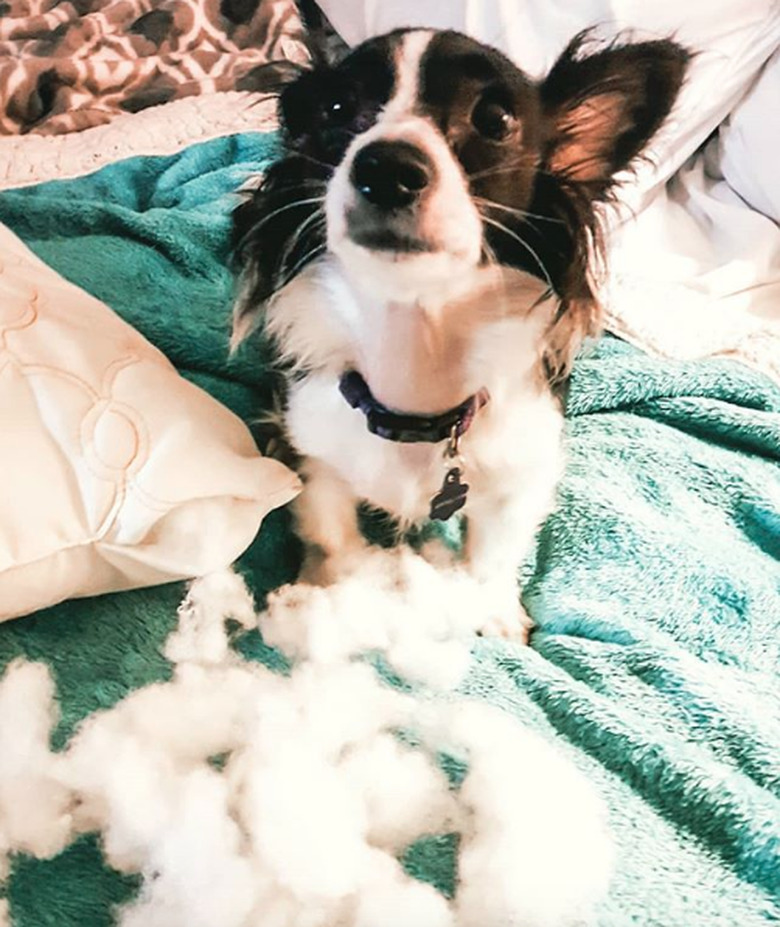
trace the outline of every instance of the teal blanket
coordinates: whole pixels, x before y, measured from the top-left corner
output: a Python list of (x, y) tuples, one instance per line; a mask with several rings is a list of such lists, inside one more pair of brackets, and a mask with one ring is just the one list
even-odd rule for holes
[[(678, 363), (654, 359), (610, 337), (578, 360), (568, 402), (568, 469), (559, 494), (559, 506), (541, 531), (534, 555), (523, 568), (525, 606), (539, 625), (529, 649), (494, 640), (478, 641), (464, 691), (503, 707), (549, 738), (555, 738), (607, 799), (618, 849), (617, 874), (598, 916), (601, 927), (635, 924), (662, 927), (748, 927), (780, 921), (780, 391), (762, 376), (729, 361)], [(240, 136), (196, 146), (175, 157), (132, 159), (78, 180), (58, 182), (0, 195), (0, 218), (62, 274), (103, 299), (167, 353), (182, 372), (250, 420), (268, 403), (270, 386), (264, 350), (256, 339), (230, 361), (226, 360), (231, 280), (225, 263), (231, 192), (275, 154), (272, 136)], [(63, 710), (55, 745), (64, 745), (80, 719), (142, 685), (171, 675), (159, 648), (174, 624), (181, 584), (69, 603), (0, 627), (0, 668), (19, 654), (50, 663)], [(16, 858), (5, 887), (15, 927), (96, 927), (112, 923), (112, 906), (133, 896), (138, 884), (103, 867), (98, 841), (86, 837), (52, 861)], [(286, 512), (271, 514), (240, 565), (258, 597), (294, 576), (300, 555)], [(452, 848), (432, 842), (407, 855), (406, 865), (414, 875), (445, 887), (452, 878)], [(271, 663), (278, 657), (251, 631), (235, 640), (244, 655)]]

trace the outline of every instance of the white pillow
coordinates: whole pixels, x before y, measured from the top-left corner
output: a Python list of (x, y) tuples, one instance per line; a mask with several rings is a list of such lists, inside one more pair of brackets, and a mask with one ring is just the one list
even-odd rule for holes
[(183, 378), (159, 351), (103, 304), (66, 281), (39, 260), (7, 229), (0, 225), (0, 620), (19, 616), (68, 598), (165, 582), (218, 569), (234, 561), (251, 542), (267, 512), (293, 498), (300, 486), (297, 477), (279, 462), (261, 457), (246, 426), (229, 410)]
[(635, 209), (642, 208), (658, 185), (666, 181), (726, 117), (780, 41), (780, 5), (774, 0), (651, 0), (576, 0), (400, 0), (317, 0), (335, 28), (349, 45), (401, 26), (421, 26), (457, 29), (500, 49), (531, 75), (542, 78), (574, 35), (585, 28), (597, 27), (597, 34), (607, 38), (626, 31), (636, 40), (673, 36), (697, 53), (675, 112), (652, 144), (652, 161), (639, 165), (634, 181), (622, 191), (621, 198)]
[(780, 149), (780, 49), (765, 66), (745, 97), (719, 129), (719, 156), (721, 173), (734, 191), (754, 209), (780, 224), (780, 171), (778, 167), (778, 153)]

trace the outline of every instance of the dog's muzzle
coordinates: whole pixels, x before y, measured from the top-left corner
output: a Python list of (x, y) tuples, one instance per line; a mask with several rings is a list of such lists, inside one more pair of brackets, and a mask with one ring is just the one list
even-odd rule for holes
[(350, 182), (357, 194), (356, 200), (347, 217), (350, 236), (354, 243), (375, 252), (391, 252), (395, 254), (410, 254), (430, 252), (433, 246), (420, 233), (420, 212), (425, 194), (433, 186), (434, 168), (430, 159), (421, 149), (406, 141), (394, 140), (377, 140), (367, 145), (356, 153), (350, 171)]

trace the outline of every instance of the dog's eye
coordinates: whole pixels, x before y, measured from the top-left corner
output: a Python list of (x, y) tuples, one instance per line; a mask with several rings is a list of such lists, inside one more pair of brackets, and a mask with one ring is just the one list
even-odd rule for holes
[(475, 129), (483, 136), (492, 140), (500, 141), (508, 136), (511, 132), (515, 121), (513, 115), (506, 105), (494, 97), (486, 95), (478, 101), (472, 112), (472, 123)]
[(323, 107), (323, 114), (327, 122), (333, 125), (344, 125), (351, 120), (354, 114), (354, 101), (345, 95), (343, 96), (334, 96), (325, 103)]

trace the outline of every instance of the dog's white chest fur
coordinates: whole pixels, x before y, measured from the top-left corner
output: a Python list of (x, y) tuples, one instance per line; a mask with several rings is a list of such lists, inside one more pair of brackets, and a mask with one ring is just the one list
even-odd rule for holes
[(386, 304), (378, 314), (376, 326), (360, 346), (358, 369), (370, 384), (374, 396), (387, 407), (420, 414), (438, 413), (454, 407), (463, 400), (467, 366), (467, 332), (464, 320), (457, 318), (461, 307), (437, 305), (428, 307), (419, 302)]

